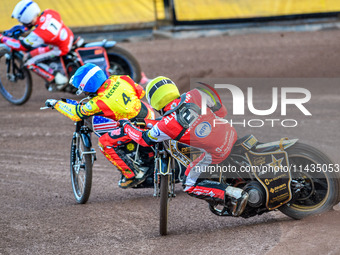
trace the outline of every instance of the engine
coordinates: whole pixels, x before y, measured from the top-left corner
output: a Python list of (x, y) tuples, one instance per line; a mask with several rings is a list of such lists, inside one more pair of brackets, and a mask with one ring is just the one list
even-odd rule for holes
[(253, 181), (249, 183), (243, 189), (249, 194), (248, 203), (247, 205), (253, 208), (258, 208), (264, 205), (265, 205), (266, 199), (266, 194), (265, 190), (262, 185), (259, 182)]

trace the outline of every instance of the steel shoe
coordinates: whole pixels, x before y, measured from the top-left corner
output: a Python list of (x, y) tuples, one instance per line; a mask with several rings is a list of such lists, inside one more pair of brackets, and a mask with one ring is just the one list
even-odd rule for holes
[(121, 188), (126, 189), (132, 187), (134, 187), (141, 183), (145, 181), (145, 179), (148, 177), (147, 170), (146, 168), (144, 172), (142, 168), (135, 176), (131, 178), (127, 178), (123, 175), (122, 174), (120, 181), (119, 179), (118, 186)]

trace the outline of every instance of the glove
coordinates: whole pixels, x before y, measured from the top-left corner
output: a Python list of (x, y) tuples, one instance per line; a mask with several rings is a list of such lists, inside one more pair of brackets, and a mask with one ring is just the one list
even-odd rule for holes
[(119, 126), (124, 128), (125, 125), (131, 122), (127, 119), (120, 119), (122, 120), (118, 120)]
[(50, 108), (54, 109), (55, 104), (59, 101), (55, 99), (47, 99), (45, 103), (46, 108), (47, 107), (52, 107)]
[(4, 36), (1, 34), (0, 35), (0, 43), (2, 43), (2, 40)]

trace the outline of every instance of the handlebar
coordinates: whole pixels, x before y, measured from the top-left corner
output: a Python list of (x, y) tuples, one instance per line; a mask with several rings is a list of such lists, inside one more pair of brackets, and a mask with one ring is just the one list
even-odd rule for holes
[(24, 33), (28, 31), (28, 28), (23, 25), (17, 25), (15, 26), (10, 29), (3, 32), (3, 35), (6, 36), (11, 37), (17, 39)]

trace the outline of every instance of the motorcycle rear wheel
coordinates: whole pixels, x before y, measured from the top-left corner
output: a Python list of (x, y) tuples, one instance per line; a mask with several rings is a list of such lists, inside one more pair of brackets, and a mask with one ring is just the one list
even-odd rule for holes
[(165, 236), (163, 235), (167, 235), (168, 215), (169, 199), (169, 182), (170, 180), (169, 175), (159, 175), (160, 181), (160, 223), (159, 227), (160, 235)]
[[(339, 189), (340, 185), (339, 180), (339, 176), (335, 169), (331, 170), (329, 166), (334, 166), (331, 160), (324, 154), (318, 150), (308, 145), (300, 143), (298, 143), (287, 150), (290, 165), (293, 166), (291, 171), (292, 179), (304, 184), (299, 197), (284, 205), (279, 208), (281, 212), (295, 219), (301, 219), (307, 216), (322, 213), (332, 208), (337, 202), (339, 198)], [(322, 171), (322, 166), (328, 166), (328, 168), (324, 168), (325, 171), (317, 172), (316, 167), (320, 166)], [(291, 185), (294, 185), (293, 181)], [(294, 193), (294, 188), (292, 190)]]
[(90, 152), (91, 148), (85, 146), (80, 136), (78, 136), (73, 138), (71, 146), (70, 161), (70, 170), (72, 186), (73, 191), (75, 199), (76, 199), (77, 203), (81, 204), (85, 204), (87, 202), (90, 195), (92, 183), (92, 154), (84, 154), (84, 152)]
[(0, 92), (5, 99), (9, 102), (15, 105), (21, 105), (28, 101), (32, 93), (32, 81), (31, 76), (29, 70), (25, 67), (20, 68), (22, 64), (22, 60), (16, 56), (14, 58), (14, 64), (16, 68), (14, 73), (12, 69), (13, 67), (11, 62), (10, 64), (10, 73), (11, 77), (8, 77), (7, 70), (8, 66), (5, 54), (10, 54), (5, 48), (0, 48)]
[(126, 50), (116, 45), (114, 47), (107, 50), (107, 53), (110, 65), (110, 70), (109, 68), (110, 75), (129, 75), (136, 83), (140, 82), (141, 78), (141, 68), (138, 62), (134, 56)]

